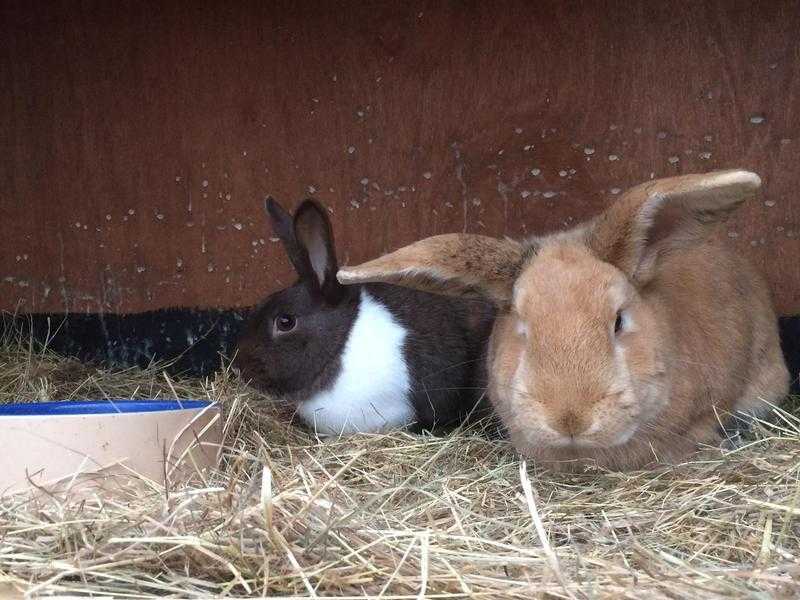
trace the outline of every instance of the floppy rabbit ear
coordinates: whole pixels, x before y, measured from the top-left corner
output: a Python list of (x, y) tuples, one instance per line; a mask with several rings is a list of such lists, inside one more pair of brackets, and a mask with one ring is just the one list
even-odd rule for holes
[(512, 295), (514, 283), (522, 265), (530, 250), (518, 242), (470, 234), (443, 234), (421, 240), (361, 265), (344, 267), (337, 272), (339, 281), (345, 284), (375, 282), (384, 282), (436, 293), (461, 296), (480, 296), (490, 299), (500, 306), (507, 305)]
[(697, 242), (709, 233), (705, 224), (723, 221), (760, 187), (760, 178), (754, 173), (741, 170), (729, 170), (659, 179), (642, 184), (628, 191), (593, 222), (587, 233), (587, 244), (601, 259), (618, 267), (634, 281), (644, 283), (653, 276), (659, 254), (669, 249)]
[(311, 199), (306, 199), (295, 211), (293, 226), (294, 236), (307, 257), (315, 283), (330, 302), (334, 302), (338, 300), (342, 292), (342, 287), (335, 277), (338, 267), (335, 252), (334, 242), (331, 224), (326, 210), (322, 205)]
[(299, 277), (303, 280), (307, 280), (313, 277), (311, 266), (305, 251), (298, 242), (295, 234), (292, 216), (272, 197), (268, 197), (265, 201), (265, 208), (275, 234), (281, 241), (287, 254)]

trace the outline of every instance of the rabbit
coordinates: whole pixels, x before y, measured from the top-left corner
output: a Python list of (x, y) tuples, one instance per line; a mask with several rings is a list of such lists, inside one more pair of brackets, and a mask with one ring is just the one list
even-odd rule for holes
[(427, 238), (359, 266), (342, 267), (337, 276), (341, 283), (385, 282), (452, 295), (482, 295), (499, 308), (487, 352), (489, 398), (518, 453), (555, 470), (579, 470), (592, 466), (612, 470), (633, 470), (686, 460), (700, 445), (719, 444), (726, 421), (735, 413), (757, 415), (780, 403), (788, 391), (789, 376), (780, 348), (776, 317), (769, 288), (750, 263), (730, 247), (719, 223), (760, 187), (759, 175), (741, 169), (656, 179), (632, 188), (595, 218), (566, 231), (520, 241), (453, 233)]
[(385, 284), (343, 286), (336, 280), (337, 262), (331, 225), (326, 208), (312, 199), (303, 200), (292, 217), (273, 198), (267, 198), (265, 207), (275, 235), (280, 239), (299, 278), (295, 284), (271, 295), (248, 317), (237, 343), (235, 365), (252, 386), (291, 404), (302, 421), (321, 436), (376, 432), (405, 427), (418, 431), (461, 424), (469, 415), (476, 419), (488, 416), (485, 395), (485, 351), (495, 312), (493, 305), (482, 300), (455, 301), (433, 294)]

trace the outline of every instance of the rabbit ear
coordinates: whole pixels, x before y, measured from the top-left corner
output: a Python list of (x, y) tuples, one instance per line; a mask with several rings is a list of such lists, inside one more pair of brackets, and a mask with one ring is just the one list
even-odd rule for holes
[(511, 298), (514, 282), (529, 251), (519, 242), (469, 234), (445, 234), (427, 238), (359, 266), (343, 267), (338, 273), (338, 280), (345, 284), (372, 282), (386, 282), (420, 290), (451, 295), (466, 296), (476, 295), (490, 299), (500, 306), (506, 305)]
[(293, 227), (295, 237), (307, 257), (316, 284), (330, 302), (334, 302), (339, 298), (343, 288), (336, 279), (337, 266), (332, 228), (326, 209), (322, 205), (311, 199), (307, 199), (295, 211)]
[(297, 273), (302, 280), (308, 280), (313, 278), (312, 269), (305, 251), (298, 242), (295, 233), (292, 216), (272, 197), (268, 197), (265, 201), (265, 208), (275, 234), (281, 241), (288, 256)]
[(595, 220), (587, 233), (587, 244), (601, 259), (618, 267), (632, 279), (642, 283), (652, 278), (659, 253), (664, 250), (696, 242), (709, 233), (703, 224), (722, 221), (760, 187), (760, 178), (754, 173), (741, 170), (731, 170), (699, 174), (694, 174), (656, 180), (632, 188)]

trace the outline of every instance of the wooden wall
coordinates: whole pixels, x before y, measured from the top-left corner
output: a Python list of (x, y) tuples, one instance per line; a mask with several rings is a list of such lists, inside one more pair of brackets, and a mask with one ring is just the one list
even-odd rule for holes
[(732, 242), (758, 262), (770, 279), (783, 314), (800, 312), (800, 4), (795, 0), (678, 2), (586, 1), (236, 2), (2, 1), (0, 22), (0, 310), (134, 312), (169, 306), (234, 307), (250, 304), (292, 279), (287, 262), (265, 223), (261, 201), (270, 193), (291, 207), (311, 192), (332, 208), (341, 262), (360, 261), (424, 236), (453, 230), (516, 236), (566, 227), (599, 211), (623, 188), (651, 177), (740, 166), (758, 171), (765, 183), (762, 197), (746, 206), (726, 228)]

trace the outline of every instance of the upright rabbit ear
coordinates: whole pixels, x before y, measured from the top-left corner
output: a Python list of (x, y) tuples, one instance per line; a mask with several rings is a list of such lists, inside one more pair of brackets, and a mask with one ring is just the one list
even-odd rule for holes
[(338, 268), (331, 224), (326, 209), (314, 200), (306, 199), (295, 212), (293, 226), (294, 234), (298, 243), (303, 249), (308, 259), (314, 279), (319, 288), (328, 301), (335, 302), (339, 299), (343, 290), (336, 278), (336, 273)]
[(281, 241), (287, 254), (299, 277), (304, 281), (312, 278), (312, 269), (305, 251), (298, 242), (295, 233), (292, 216), (272, 197), (268, 197), (265, 201), (265, 208), (275, 234)]
[(644, 283), (654, 275), (659, 254), (668, 249), (693, 243), (707, 235), (708, 229), (705, 224), (723, 221), (760, 187), (760, 178), (754, 173), (741, 170), (729, 170), (700, 174), (694, 174), (656, 180), (632, 188), (595, 220), (587, 233), (587, 244), (601, 259), (618, 267), (636, 282)]
[(359, 266), (343, 267), (338, 273), (338, 280), (344, 284), (374, 282), (385, 282), (421, 290), (451, 295), (486, 297), (500, 306), (507, 305), (512, 295), (514, 283), (529, 250), (518, 242), (468, 234), (445, 234), (427, 238)]

